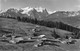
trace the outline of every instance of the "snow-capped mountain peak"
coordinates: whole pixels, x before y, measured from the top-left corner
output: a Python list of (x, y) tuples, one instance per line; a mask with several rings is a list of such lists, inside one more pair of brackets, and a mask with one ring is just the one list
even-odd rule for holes
[(50, 14), (57, 12), (58, 11), (48, 11), (49, 15)]
[(46, 9), (41, 7), (34, 8), (30, 7), (25, 7), (27, 8), (22, 8), (23, 11), (22, 14), (28, 14), (26, 15), (30, 16), (29, 12), (35, 10), (38, 12), (42, 12), (41, 13)]
[(6, 12), (8, 10), (1, 10), (0, 13)]
[(26, 15), (30, 16), (29, 11), (33, 10), (33, 8), (29, 7), (25, 7), (27, 8), (20, 8), (23, 10), (22, 14), (28, 14)]
[(39, 12), (43, 12), (45, 9), (46, 8), (38, 7), (34, 9), (38, 10), (36, 11)]
[(48, 11), (44, 8), (40, 7), (35, 8), (29, 7), (25, 7), (27, 8), (22, 8), (18, 9), (12, 8), (6, 9), (8, 10), (0, 14), (1, 15), (5, 16), (9, 16), (10, 14), (10, 17), (17, 17), (18, 16), (25, 17), (38, 18), (40, 19), (41, 18), (45, 17), (49, 15)]
[(20, 13), (25, 14), (31, 17), (39, 17), (39, 18), (48, 16), (49, 14), (47, 10), (45, 8), (39, 7), (33, 8), (35, 7), (31, 8), (33, 7), (28, 7), (24, 8), (20, 8), (24, 11)]

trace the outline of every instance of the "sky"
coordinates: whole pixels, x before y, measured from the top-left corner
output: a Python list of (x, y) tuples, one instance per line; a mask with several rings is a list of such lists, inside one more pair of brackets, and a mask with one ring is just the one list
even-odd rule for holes
[(32, 7), (41, 7), (46, 8), (46, 9), (51, 11), (62, 10), (66, 10), (71, 11), (76, 10), (80, 10), (80, 0), (0, 0), (0, 9), (2, 10), (10, 8), (19, 8)]

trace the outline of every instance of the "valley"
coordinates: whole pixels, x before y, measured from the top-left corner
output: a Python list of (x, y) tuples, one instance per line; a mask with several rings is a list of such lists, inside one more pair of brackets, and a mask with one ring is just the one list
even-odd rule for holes
[[(12, 8), (8, 10), (7, 11), (0, 14), (0, 51), (80, 51), (80, 29), (78, 27), (80, 26), (79, 22), (80, 24), (80, 20), (79, 15), (76, 15), (77, 14), (73, 12), (75, 14), (70, 13), (72, 12), (69, 13), (62, 11), (64, 12), (57, 12), (50, 14), (48, 13), (46, 9), (43, 9), (42, 11), (34, 9), (35, 8), (28, 8), (21, 10), (19, 10), (13, 9)], [(30, 9), (28, 10), (25, 9)], [(70, 15), (65, 15), (68, 14)], [(70, 16), (73, 15), (75, 16)], [(67, 13), (65, 14), (63, 13)]]

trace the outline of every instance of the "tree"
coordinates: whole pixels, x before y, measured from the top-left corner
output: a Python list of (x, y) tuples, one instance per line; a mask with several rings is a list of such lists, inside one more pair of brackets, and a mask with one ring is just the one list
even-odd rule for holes
[(56, 33), (55, 29), (54, 32), (53, 30), (51, 35), (55, 38), (60, 38), (60, 36)]
[(18, 21), (21, 21), (21, 19), (19, 15), (17, 18)]

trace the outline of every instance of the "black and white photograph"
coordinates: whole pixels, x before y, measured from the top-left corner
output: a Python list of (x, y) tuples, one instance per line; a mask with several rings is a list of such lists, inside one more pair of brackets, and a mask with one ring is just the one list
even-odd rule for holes
[(80, 51), (80, 0), (0, 0), (0, 51)]

